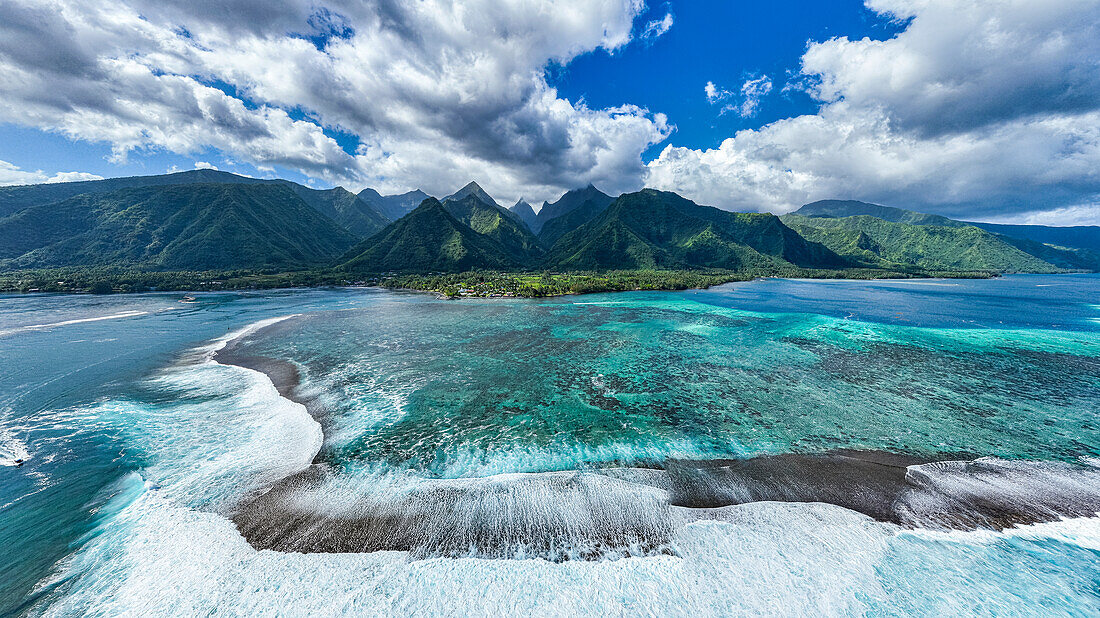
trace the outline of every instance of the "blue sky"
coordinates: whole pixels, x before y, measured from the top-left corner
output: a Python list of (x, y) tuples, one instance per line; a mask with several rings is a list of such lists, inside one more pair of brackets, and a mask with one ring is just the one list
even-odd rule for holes
[[(567, 99), (586, 99), (591, 106), (608, 107), (630, 103), (665, 112), (677, 128), (672, 142), (691, 148), (713, 148), (737, 130), (756, 127), (786, 117), (815, 112), (820, 105), (803, 91), (779, 92), (790, 71), (796, 71), (808, 41), (846, 35), (851, 38), (887, 39), (897, 31), (897, 24), (881, 18), (857, 1), (820, 2), (802, 0), (781, 2), (744, 2), (726, 1), (672, 2), (652, 5), (648, 17), (655, 18), (666, 10), (674, 15), (674, 26), (665, 34), (650, 43), (630, 46), (614, 54), (600, 50), (581, 56), (560, 72), (551, 70), (551, 81)], [(748, 78), (766, 75), (777, 85), (755, 116), (746, 118), (734, 113), (719, 114), (721, 107), (707, 102), (703, 87), (709, 81), (729, 89), (738, 87)], [(664, 145), (665, 141), (648, 149), (644, 158), (651, 159)]]
[(373, 187), (385, 193), (418, 188), (442, 195), (474, 178), (504, 203), (523, 196), (536, 203), (592, 181), (611, 193), (651, 186), (678, 192), (701, 203), (735, 210), (785, 212), (816, 198), (851, 198), (975, 219), (1069, 224), (1100, 222), (1100, 42), (1100, 0), (1050, 0), (1041, 6), (992, 0), (734, 2), (605, 0), (544, 0), (503, 4), (486, 0), (425, 0), (416, 4), (361, 0), (189, 0), (60, 0), (56, 11), (29, 0), (13, 0), (0, 8), (0, 76), (11, 86), (0, 94), (0, 184), (158, 173), (206, 165), (250, 175), (282, 177), (319, 186)]

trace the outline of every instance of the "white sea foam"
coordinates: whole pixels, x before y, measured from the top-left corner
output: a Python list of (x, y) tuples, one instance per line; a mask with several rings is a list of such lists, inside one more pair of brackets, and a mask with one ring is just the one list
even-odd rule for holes
[(257, 371), (215, 362), (211, 357), (229, 341), (291, 316), (262, 321), (228, 334), (202, 347), (184, 363), (168, 367), (145, 384), (158, 394), (153, 401), (126, 399), (107, 400), (65, 412), (77, 422), (101, 424), (127, 436), (128, 449), (138, 452), (145, 463), (144, 476), (164, 493), (183, 503), (224, 512), (247, 495), (307, 467), (322, 446), (322, 429), (302, 405), (281, 397), (268, 377)]
[(1095, 551), (1100, 551), (1100, 516), (1063, 518), (1055, 521), (1021, 525), (1006, 529), (1000, 532), (986, 529), (974, 530), (942, 530), (915, 528), (904, 531), (903, 535), (940, 542), (972, 544), (990, 544), (1003, 543), (1010, 539), (1020, 539), (1030, 541), (1051, 540)]
[(726, 508), (725, 521), (691, 521), (679, 528), (674, 538), (681, 555), (584, 562), (553, 563), (542, 560), (431, 559), (411, 562), (402, 551), (367, 554), (285, 554), (251, 549), (226, 519), (178, 506), (155, 491), (147, 491), (99, 530), (86, 547), (63, 565), (57, 586), (32, 613), (54, 616), (82, 614), (196, 615), (229, 609), (240, 615), (272, 614), (447, 615), (726, 615), (858, 613), (868, 608), (864, 597), (881, 596), (873, 567), (889, 541), (889, 528), (838, 507), (765, 503)]
[[(996, 533), (926, 534), (915, 543), (913, 534), (834, 506), (818, 504), (756, 503), (706, 511), (677, 509), (684, 517), (673, 538), (679, 555), (585, 562), (552, 563), (542, 560), (429, 559), (411, 561), (405, 552), (362, 554), (286, 554), (252, 549), (225, 518), (179, 506), (154, 490), (147, 490), (97, 531), (86, 547), (67, 561), (33, 614), (56, 616), (79, 614), (199, 615), (228, 610), (236, 615), (673, 615), (677, 616), (834, 615), (890, 615), (932, 606), (965, 614), (1004, 613), (1011, 615), (1085, 613), (1092, 603), (1087, 587), (1076, 591), (1066, 585), (1074, 564), (1049, 568), (1041, 579), (1022, 581), (1010, 556), (990, 551), (1005, 551), (1007, 536)], [(1038, 552), (1050, 533), (1018, 538)], [(961, 560), (974, 570), (951, 569)], [(1073, 542), (1073, 532), (1061, 530)]]

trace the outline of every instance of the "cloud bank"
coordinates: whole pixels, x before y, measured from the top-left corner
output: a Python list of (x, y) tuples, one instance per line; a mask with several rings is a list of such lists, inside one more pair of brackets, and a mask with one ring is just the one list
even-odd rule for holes
[[(669, 145), (648, 166), (646, 184), (680, 192), (700, 202), (735, 209), (786, 212), (816, 198), (849, 197), (969, 217), (994, 218), (1044, 211), (1092, 213), (1100, 199), (1100, 2), (1093, 0), (1050, 0), (1040, 3), (1015, 0), (869, 0), (867, 6), (888, 18), (908, 22), (903, 32), (887, 41), (835, 39), (808, 45), (798, 76), (803, 87), (822, 105), (818, 114), (790, 118), (734, 134), (715, 149), (697, 150)], [(707, 98), (721, 94), (717, 87), (707, 87)]]

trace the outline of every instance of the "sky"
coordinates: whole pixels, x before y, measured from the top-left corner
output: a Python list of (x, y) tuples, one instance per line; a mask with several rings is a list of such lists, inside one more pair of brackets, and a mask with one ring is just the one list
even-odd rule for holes
[(211, 167), (254, 176), (287, 178), (313, 186), (398, 193), (416, 188), (444, 196), (473, 179), (504, 204), (522, 197), (535, 204), (591, 183), (612, 194), (650, 187), (677, 192), (699, 203), (732, 210), (784, 213), (816, 199), (855, 199), (975, 220), (1063, 225), (1100, 223), (1100, 0), (800, 0), (796, 1), (486, 0), (0, 0), (0, 185), (53, 182)]

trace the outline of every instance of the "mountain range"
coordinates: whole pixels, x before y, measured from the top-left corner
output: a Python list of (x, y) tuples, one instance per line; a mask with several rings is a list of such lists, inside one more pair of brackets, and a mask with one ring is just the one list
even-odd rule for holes
[(359, 274), (449, 272), (472, 270), (557, 270), (717, 269), (758, 273), (859, 268), (901, 273), (1004, 272), (1058, 272), (1064, 270), (1100, 270), (1100, 227), (1059, 227), (974, 223), (863, 202), (832, 200), (811, 203), (788, 215), (735, 213), (696, 204), (678, 195), (649, 189), (612, 198), (591, 185), (567, 193), (536, 211), (524, 199), (505, 209), (474, 181), (439, 201), (418, 190), (386, 197), (369, 188), (355, 194), (339, 187), (322, 191), (284, 180), (260, 180), (213, 170), (198, 170), (164, 175), (0, 188), (0, 270), (97, 266), (118, 266), (153, 271), (241, 269), (326, 269)]

